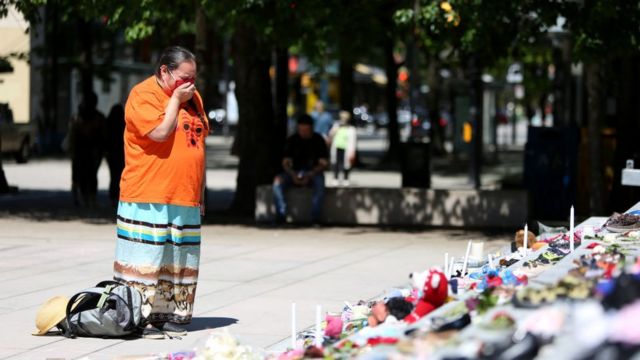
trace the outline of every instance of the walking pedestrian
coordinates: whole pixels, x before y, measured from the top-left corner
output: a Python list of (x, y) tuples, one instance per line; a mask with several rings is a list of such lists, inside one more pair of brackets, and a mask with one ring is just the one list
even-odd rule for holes
[(94, 209), (97, 205), (97, 190), (98, 184), (97, 175), (104, 151), (105, 116), (97, 108), (97, 95), (92, 91), (84, 95), (80, 103), (77, 115), (71, 119), (69, 128), (68, 141), (69, 152), (71, 156), (72, 168), (72, 193), (75, 204)]
[(106, 157), (109, 168), (110, 176), (109, 195), (112, 206), (116, 207), (118, 203), (121, 175), (125, 165), (124, 154), (124, 133), (125, 129), (124, 108), (121, 104), (116, 104), (111, 109), (106, 122), (107, 133), (106, 148)]
[[(350, 114), (346, 111), (341, 111), (339, 124), (333, 127), (330, 133), (331, 145), (331, 162), (333, 166), (334, 175), (333, 186), (341, 185), (350, 186), (349, 175), (350, 168), (355, 164), (356, 156), (356, 149), (357, 137), (356, 130), (352, 123)], [(342, 173), (342, 179), (338, 179)]]
[(113, 277), (118, 281), (136, 287), (143, 295), (142, 313), (147, 324), (143, 332), (145, 338), (160, 338), (185, 335), (186, 331), (180, 324), (191, 323), (199, 269), (201, 216), (204, 212), (205, 137), (208, 133), (209, 123), (205, 116), (202, 99), (194, 86), (196, 74), (196, 59), (191, 51), (174, 45), (164, 50), (155, 67), (155, 74), (135, 86), (131, 91), (125, 107), (126, 128), (124, 137), (125, 165), (120, 184), (120, 200), (117, 213), (117, 242)]

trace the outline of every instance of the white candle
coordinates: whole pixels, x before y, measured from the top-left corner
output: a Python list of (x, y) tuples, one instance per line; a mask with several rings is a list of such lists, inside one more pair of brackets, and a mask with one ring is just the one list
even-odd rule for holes
[(494, 269), (495, 267), (493, 262), (493, 258), (491, 254), (488, 254), (488, 261), (489, 267), (490, 269)]
[(443, 270), (446, 277), (449, 278), (448, 272), (449, 264), (449, 255), (447, 251), (445, 254), (444, 266)]
[(528, 245), (528, 225), (529, 224), (525, 223), (524, 230), (524, 250), (525, 254), (527, 253)]
[(291, 312), (291, 347), (294, 351), (296, 348), (296, 341), (297, 343), (296, 336), (296, 303), (292, 303)]
[(455, 257), (452, 256), (450, 260), (450, 262), (448, 272), (448, 276), (450, 279), (453, 275), (455, 262)]
[(315, 346), (319, 347), (323, 346), (322, 345), (323, 334), (321, 334), (321, 306), (317, 304), (316, 309), (316, 325), (315, 342)]
[(574, 208), (575, 207), (571, 206), (570, 213), (570, 229), (569, 233), (570, 251), (573, 252), (574, 250)]
[(482, 260), (484, 251), (484, 242), (472, 242), (471, 249), (469, 257), (470, 259), (474, 259), (479, 261)]
[(468, 261), (471, 249), (472, 242), (473, 241), (469, 240), (465, 256), (463, 264), (462, 273), (462, 277), (464, 277), (466, 273), (468, 264)]

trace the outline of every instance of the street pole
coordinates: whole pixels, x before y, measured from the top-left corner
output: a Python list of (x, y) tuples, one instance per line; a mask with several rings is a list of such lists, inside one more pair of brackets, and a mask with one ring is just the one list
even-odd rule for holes
[(410, 73), (409, 80), (409, 104), (412, 119), (416, 113), (416, 109), (418, 86), (417, 48), (417, 41), (416, 37), (417, 25), (417, 15), (419, 8), (419, 4), (418, 0), (414, 0), (414, 15), (413, 30), (410, 39), (410, 45), (408, 48), (407, 56), (409, 64)]
[(230, 40), (229, 36), (224, 36), (223, 43), (223, 84), (222, 88), (223, 92), (222, 99), (223, 108), (225, 111), (225, 117), (223, 125), (223, 135), (226, 139), (229, 135), (230, 129), (228, 121), (229, 116), (228, 109), (228, 103), (227, 98), (229, 90), (230, 72), (230, 55), (231, 57), (230, 48)]
[(469, 182), (473, 185), (475, 189), (480, 189), (481, 185), (481, 181), (480, 177), (482, 164), (482, 144), (483, 140), (482, 138), (483, 96), (482, 91), (481, 68), (478, 63), (478, 58), (474, 55), (470, 58), (469, 66), (470, 92), (470, 96), (472, 104), (470, 108), (470, 117), (472, 125), (472, 136), (470, 158), (470, 165)]
[(417, 103), (416, 94), (417, 70), (416, 61), (415, 57), (416, 57), (415, 41), (412, 36), (410, 45), (407, 49), (407, 59), (409, 67), (409, 105), (412, 121), (416, 113), (416, 101)]
[(514, 83), (511, 87), (512, 92), (513, 96), (513, 111), (510, 121), (511, 119), (511, 146), (515, 146), (517, 138), (517, 116), (518, 100), (516, 94), (515, 96), (516, 90), (516, 86)]

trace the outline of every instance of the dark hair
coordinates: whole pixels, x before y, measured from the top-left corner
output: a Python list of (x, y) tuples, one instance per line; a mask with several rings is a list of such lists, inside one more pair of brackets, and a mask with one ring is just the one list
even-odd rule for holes
[(400, 297), (393, 297), (386, 302), (390, 315), (395, 316), (399, 321), (403, 319), (413, 311), (413, 304)]
[(97, 106), (98, 100), (97, 94), (93, 91), (90, 91), (83, 94), (82, 102), (84, 107), (88, 109), (93, 109)]
[(300, 125), (304, 124), (309, 125), (313, 125), (313, 118), (309, 115), (305, 113), (300, 115), (299, 115), (297, 119), (297, 124)]
[(174, 70), (182, 63), (186, 61), (196, 61), (195, 55), (190, 51), (185, 48), (178, 46), (172, 46), (164, 49), (157, 62), (155, 68), (155, 72), (156, 76), (160, 76), (160, 70), (162, 65), (166, 65), (169, 70)]

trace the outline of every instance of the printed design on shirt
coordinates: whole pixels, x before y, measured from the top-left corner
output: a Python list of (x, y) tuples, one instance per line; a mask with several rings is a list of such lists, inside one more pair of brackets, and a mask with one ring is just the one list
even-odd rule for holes
[(193, 147), (199, 150), (200, 146), (200, 138), (202, 137), (205, 130), (203, 124), (199, 119), (193, 117), (185, 116), (181, 126), (182, 129), (186, 135), (187, 147)]

